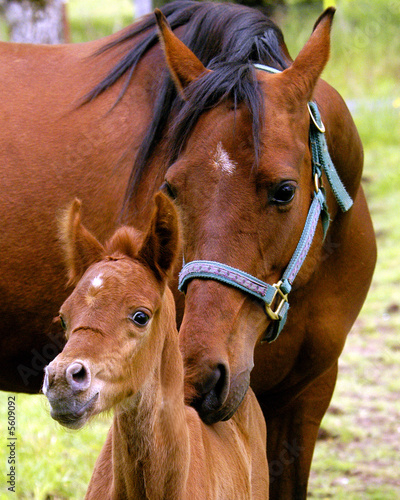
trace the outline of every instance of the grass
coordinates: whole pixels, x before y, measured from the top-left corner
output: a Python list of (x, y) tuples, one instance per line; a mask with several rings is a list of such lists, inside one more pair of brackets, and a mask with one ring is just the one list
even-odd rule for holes
[[(400, 450), (400, 344), (398, 333), (400, 326), (400, 274), (398, 246), (400, 242), (400, 196), (400, 106), (400, 92), (398, 84), (400, 50), (398, 32), (400, 9), (397, 2), (385, 1), (382, 9), (371, 2), (347, 2), (350, 6), (338, 11), (333, 32), (332, 58), (324, 75), (354, 107), (354, 116), (365, 147), (365, 168), (363, 180), (378, 237), (379, 257), (376, 272), (368, 299), (349, 337), (340, 361), (340, 373), (332, 404), (323, 421), (321, 435), (316, 448), (310, 481), (310, 498), (345, 500), (392, 500), (400, 498), (400, 484), (398, 474)], [(11, 498), (43, 500), (79, 499), (83, 497), (96, 458), (105, 439), (110, 419), (98, 419), (85, 429), (76, 432), (64, 430), (50, 418), (47, 403), (43, 396), (17, 395), (17, 469), (18, 490), (15, 496), (7, 492), (6, 477), (7, 393), (0, 393), (0, 427), (2, 443), (0, 450), (0, 500)], [(130, 0), (107, 2), (69, 0), (73, 41), (80, 41), (105, 35), (131, 22), (132, 8)], [(300, 9), (283, 20), (284, 31), (291, 53), (295, 55), (305, 41), (318, 14)]]
[[(336, 0), (337, 8), (332, 31), (331, 60), (324, 72), (324, 78), (339, 90), (344, 98), (363, 98), (386, 99), (398, 93), (400, 38), (398, 34), (398, 27), (400, 23), (400, 3), (392, 0)], [(282, 26), (287, 44), (293, 57), (298, 53), (312, 30), (313, 23), (321, 12), (320, 6), (311, 7), (304, 6), (298, 8), (290, 15), (283, 19)]]
[(133, 22), (134, 10), (134, 5), (132, 0), (102, 1), (93, 0), (70, 0), (68, 5), (71, 31), (71, 38), (74, 43), (97, 39), (115, 32)]

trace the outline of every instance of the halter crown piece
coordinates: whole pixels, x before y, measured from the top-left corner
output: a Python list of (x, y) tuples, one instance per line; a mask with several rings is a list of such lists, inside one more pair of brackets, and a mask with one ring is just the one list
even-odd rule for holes
[[(343, 212), (349, 211), (353, 203), (340, 178), (330, 157), (325, 137), (325, 128), (322, 122), (318, 108), (315, 102), (308, 102), (308, 108), (311, 119), (309, 135), (312, 155), (312, 175), (315, 180), (315, 191), (300, 240), (290, 261), (282, 276), (281, 280), (272, 285), (264, 282), (240, 270), (218, 262), (202, 260), (197, 260), (184, 264), (179, 276), (179, 290), (185, 291), (189, 280), (195, 279), (213, 279), (237, 288), (263, 301), (267, 315), (273, 322), (262, 342), (272, 342), (277, 339), (285, 324), (289, 308), (288, 296), (291, 290), (293, 282), (297, 275), (306, 257), (311, 246), (320, 216), (323, 227), (324, 239), (329, 225), (329, 216), (324, 189), (321, 186), (321, 177), (324, 172), (339, 206)], [(260, 64), (254, 64), (255, 68), (272, 73), (279, 73), (280, 70)]]

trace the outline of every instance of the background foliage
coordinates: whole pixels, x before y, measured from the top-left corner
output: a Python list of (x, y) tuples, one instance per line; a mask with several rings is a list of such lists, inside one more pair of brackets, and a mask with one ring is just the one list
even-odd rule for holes
[[(324, 421), (315, 453), (310, 484), (309, 498), (359, 500), (392, 500), (400, 498), (399, 466), (400, 445), (400, 340), (398, 335), (400, 324), (400, 273), (399, 258), (400, 230), (399, 218), (400, 208), (400, 81), (400, 2), (396, 0), (336, 0), (337, 10), (332, 35), (332, 55), (324, 76), (346, 99), (358, 126), (365, 147), (365, 167), (363, 183), (366, 190), (378, 238), (379, 258), (375, 276), (367, 302), (349, 337), (340, 362), (340, 374), (334, 398)], [(17, 399), (18, 437), (17, 494), (9, 496), (5, 487), (6, 461), (6, 418), (7, 394), (0, 392), (0, 428), (2, 439), (0, 450), (0, 499), (12, 498), (46, 500), (78, 499), (83, 497), (94, 464), (109, 426), (110, 417), (97, 420), (79, 432), (67, 431), (59, 426), (50, 417), (44, 396), (19, 395)], [(130, 0), (116, 0), (109, 2), (70, 0), (69, 6), (73, 41), (78, 42), (103, 36), (119, 29), (132, 21), (132, 4)], [(313, 24), (321, 11), (323, 2), (302, 2), (298, 0), (288, 0), (286, 11), (275, 11), (276, 20), (283, 30), (291, 55), (296, 55), (310, 34)]]

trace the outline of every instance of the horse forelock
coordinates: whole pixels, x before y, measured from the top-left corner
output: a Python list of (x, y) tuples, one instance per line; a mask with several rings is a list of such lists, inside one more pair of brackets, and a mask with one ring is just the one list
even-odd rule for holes
[[(188, 125), (186, 138), (200, 115), (211, 106), (217, 106), (224, 98), (232, 98), (236, 104), (243, 102), (248, 106), (253, 117), (253, 131), (257, 160), (257, 149), (262, 105), (256, 82), (250, 65), (257, 62), (283, 69), (289, 66), (290, 62), (281, 30), (260, 11), (240, 5), (186, 0), (169, 3), (162, 9), (173, 29), (181, 28), (179, 37), (194, 53), (206, 67), (213, 70), (214, 76), (207, 80), (208, 89), (196, 87), (193, 96), (199, 97), (198, 91), (202, 96), (202, 102), (192, 102), (192, 107), (185, 105), (177, 94), (171, 78), (167, 72), (158, 87), (157, 98), (152, 119), (137, 155), (131, 174), (125, 199), (125, 208), (128, 201), (136, 195), (140, 182), (150, 167), (152, 155), (165, 136), (166, 126), (171, 116), (180, 114), (179, 120), (175, 123), (175, 130), (182, 129)], [(130, 79), (135, 66), (157, 42), (154, 16), (147, 16), (139, 25), (135, 25), (109, 46), (115, 46), (148, 30), (148, 34), (115, 66), (103, 81), (99, 83), (86, 98), (93, 98), (115, 83), (122, 75), (129, 71)], [(181, 147), (177, 141), (175, 133), (172, 143), (173, 156)], [(181, 107), (185, 108), (185, 112), (180, 115)]]
[(224, 102), (229, 100), (232, 104), (236, 113), (239, 105), (245, 104), (249, 111), (252, 118), (252, 130), (254, 150), (254, 165), (258, 164), (260, 144), (260, 131), (262, 127), (264, 114), (264, 98), (260, 87), (257, 81), (254, 69), (251, 64), (244, 64), (240, 62), (231, 62), (229, 63), (219, 63), (214, 66), (212, 72), (192, 83), (188, 89), (188, 98), (177, 115), (172, 125), (172, 132), (170, 144), (170, 152), (169, 163), (174, 162), (185, 144), (200, 116), (206, 111), (215, 107)]

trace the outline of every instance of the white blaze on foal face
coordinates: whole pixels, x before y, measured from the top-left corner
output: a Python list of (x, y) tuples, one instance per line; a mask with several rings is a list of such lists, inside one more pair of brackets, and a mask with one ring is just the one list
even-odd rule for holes
[(213, 162), (214, 167), (223, 173), (230, 175), (234, 172), (236, 168), (236, 164), (231, 160), (228, 154), (224, 149), (220, 142), (217, 147)]

